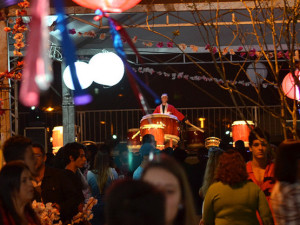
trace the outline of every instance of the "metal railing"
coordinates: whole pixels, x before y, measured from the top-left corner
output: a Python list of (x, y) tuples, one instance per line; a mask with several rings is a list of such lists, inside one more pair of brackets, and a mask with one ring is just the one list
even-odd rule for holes
[[(76, 125), (78, 125), (80, 129), (80, 140), (90, 140), (100, 143), (112, 137), (112, 135), (116, 135), (121, 142), (125, 142), (127, 138), (127, 131), (132, 128), (140, 128), (140, 121), (143, 116), (142, 110), (136, 109), (129, 109), (127, 110), (106, 110), (84, 111), (78, 111), (76, 114)], [(226, 135), (226, 131), (231, 131), (231, 124), (235, 121), (242, 119), (238, 111), (235, 107), (211, 107), (209, 108), (178, 108), (178, 110), (184, 114), (189, 120), (193, 124), (199, 127), (201, 126), (199, 118), (204, 118), (203, 128), (204, 128), (206, 137), (217, 137), (222, 138)], [(283, 137), (280, 121), (272, 116), (261, 108), (250, 106), (248, 107), (239, 107), (244, 116), (248, 120), (252, 120), (256, 125), (269, 132), (271, 137)], [(280, 113), (280, 106), (268, 106), (268, 109), (276, 113)]]

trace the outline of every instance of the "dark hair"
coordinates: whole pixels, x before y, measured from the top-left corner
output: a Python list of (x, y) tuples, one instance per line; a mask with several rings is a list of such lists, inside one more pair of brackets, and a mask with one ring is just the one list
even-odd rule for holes
[(89, 168), (91, 171), (94, 167), (94, 162), (96, 153), (97, 155), (98, 148), (97, 144), (94, 142), (90, 141), (86, 141), (82, 143), (86, 148), (86, 156), (87, 162), (88, 162), (90, 167)]
[(25, 152), (26, 154), (27, 147), (32, 145), (32, 143), (30, 139), (23, 136), (15, 136), (11, 137), (4, 142), (3, 149), (3, 155), (6, 162), (8, 162), (16, 160), (24, 160)]
[(154, 168), (160, 168), (167, 171), (176, 177), (180, 185), (181, 191), (181, 195), (182, 203), (184, 208), (182, 210), (178, 211), (177, 217), (175, 219), (174, 225), (191, 225), (198, 224), (195, 215), (195, 209), (193, 200), (189, 184), (184, 170), (179, 163), (176, 162), (176, 160), (164, 154), (163, 153), (157, 161), (151, 161), (145, 168), (142, 174), (142, 180), (149, 169)]
[(151, 134), (147, 134), (143, 136), (142, 140), (142, 144), (148, 143), (152, 143), (155, 142), (155, 137)]
[(225, 152), (220, 156), (215, 176), (215, 181), (220, 181), (225, 184), (233, 185), (241, 183), (247, 181), (248, 175), (245, 162), (241, 154), (236, 151), (232, 150), (229, 150)]
[[(268, 143), (270, 141), (270, 137), (268, 133), (264, 131), (263, 131), (258, 127), (255, 128), (250, 132), (249, 137), (249, 146), (253, 146), (252, 145), (254, 141), (260, 139), (257, 137), (263, 138), (264, 140), (265, 138)], [(258, 134), (258, 137), (257, 136)]]
[(83, 149), (85, 151), (86, 149), (84, 145), (77, 142), (67, 143), (63, 148), (64, 156), (64, 160), (65, 166), (69, 164), (71, 162), (69, 157), (72, 156), (75, 161), (80, 155), (80, 149)]
[(297, 181), (298, 171), (297, 166), (298, 168), (298, 163), (300, 159), (300, 141), (291, 140), (287, 140), (282, 142), (279, 146), (275, 162), (275, 178), (279, 181), (287, 182), (290, 183), (294, 183)]
[[(8, 163), (1, 169), (0, 174), (0, 206), (4, 211), (4, 215), (0, 215), (0, 223), (2, 219), (1, 216), (11, 216), (16, 224), (21, 224), (21, 219), (19, 215), (17, 214), (16, 209), (13, 202), (13, 196), (15, 193), (20, 191), (21, 179), (21, 175), (23, 171), (28, 170), (29, 172), (29, 169), (25, 163), (20, 160), (16, 160)], [(40, 224), (31, 206), (31, 203), (28, 203), (25, 207), (26, 213), (27, 213), (34, 219), (37, 224)]]
[(43, 145), (42, 145), (38, 143), (33, 143), (32, 146), (33, 147), (39, 148), (42, 154), (45, 155), (46, 153)]
[(153, 186), (147, 183), (140, 180), (119, 180), (112, 185), (108, 190), (106, 197), (105, 214), (107, 225), (165, 225), (165, 198), (163, 193), (159, 191)]

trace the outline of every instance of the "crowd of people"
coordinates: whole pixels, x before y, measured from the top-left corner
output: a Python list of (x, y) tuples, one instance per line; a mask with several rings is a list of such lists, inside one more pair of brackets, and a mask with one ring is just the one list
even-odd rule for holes
[[(144, 135), (139, 153), (129, 152), (125, 145), (112, 146), (90, 142), (79, 143), (75, 142), (67, 144), (60, 149), (55, 156), (45, 152), (44, 147), (23, 136), (14, 136), (5, 141), (1, 149), (6, 163), (0, 170), (0, 224), (9, 225), (36, 225), (43, 224), (42, 218), (37, 215), (32, 207), (32, 201), (49, 203), (60, 212), (60, 220), (62, 224), (71, 224), (75, 215), (84, 210), (85, 204), (92, 196), (98, 201), (92, 209), (93, 217), (88, 223), (95, 225), (148, 225), (212, 225), (234, 224), (293, 225), (300, 224), (300, 141), (290, 140), (284, 141), (275, 150), (270, 148), (270, 139), (267, 133), (258, 128), (251, 130), (249, 138), (249, 150), (252, 154), (251, 159), (239, 141), (235, 148), (225, 145), (215, 147), (199, 149), (196, 163), (188, 163), (188, 155), (184, 148), (157, 150), (154, 137), (150, 134)], [(88, 224), (82, 221), (77, 224)]]

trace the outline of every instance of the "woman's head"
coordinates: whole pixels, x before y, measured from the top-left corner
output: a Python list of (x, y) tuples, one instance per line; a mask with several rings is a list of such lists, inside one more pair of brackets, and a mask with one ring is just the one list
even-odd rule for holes
[(113, 184), (108, 190), (106, 197), (105, 213), (106, 221), (108, 225), (121, 225), (119, 224), (128, 225), (165, 225), (165, 215), (164, 211), (165, 205), (165, 198), (164, 194), (152, 185), (142, 181), (138, 180), (119, 180)]
[(178, 163), (174, 160), (163, 154), (158, 161), (153, 161), (145, 168), (141, 179), (156, 186), (165, 193), (166, 199), (166, 224), (195, 224), (196, 221), (195, 216), (195, 211), (192, 198), (191, 193), (187, 179), (184, 171)]
[(248, 176), (246, 169), (246, 165), (244, 160), (240, 153), (237, 153), (239, 152), (232, 150), (228, 150), (230, 151), (225, 152), (220, 156), (218, 165), (216, 170), (215, 179), (216, 181), (220, 181), (223, 183), (227, 184), (232, 185), (244, 182), (247, 180)]
[(93, 171), (97, 174), (98, 174), (97, 180), (100, 192), (101, 193), (103, 192), (108, 179), (109, 174), (110, 160), (110, 156), (108, 151), (104, 151), (100, 150), (101, 151), (98, 151), (95, 157), (94, 164), (94, 169)]
[(300, 141), (288, 140), (283, 142), (279, 145), (278, 151), (276, 156), (275, 167), (275, 178), (279, 181), (287, 182), (290, 183), (294, 183), (298, 180), (300, 180)]
[(20, 206), (24, 206), (28, 213), (34, 218), (34, 213), (30, 206), (30, 203), (34, 195), (34, 189), (31, 180), (31, 174), (28, 167), (21, 161), (13, 161), (8, 163), (1, 169), (0, 174), (0, 194), (1, 204), (5, 214), (10, 214), (17, 224), (20, 224), (21, 220), (19, 215), (16, 212)]
[(219, 161), (219, 157), (221, 156), (224, 151), (220, 148), (216, 147), (213, 147), (209, 149), (208, 154), (208, 159), (207, 163), (203, 180), (203, 184), (201, 188), (201, 196), (204, 197), (205, 197), (207, 191), (210, 185), (213, 183), (214, 179), (215, 171), (217, 167)]

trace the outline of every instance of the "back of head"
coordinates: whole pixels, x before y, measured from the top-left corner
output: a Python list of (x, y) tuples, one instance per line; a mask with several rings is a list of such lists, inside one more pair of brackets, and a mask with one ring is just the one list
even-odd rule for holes
[(252, 146), (254, 140), (256, 140), (260, 138), (261, 138), (265, 139), (269, 144), (270, 138), (269, 134), (258, 127), (255, 128), (250, 132), (249, 137), (249, 146)]
[(148, 143), (153, 144), (155, 143), (155, 137), (151, 134), (147, 134), (143, 136), (142, 140), (142, 144)]
[(154, 154), (156, 150), (154, 146), (150, 143), (146, 143), (142, 145), (139, 152), (141, 153), (139, 154), (143, 157), (146, 156), (150, 156), (149, 155), (152, 151)]
[(107, 224), (108, 225), (165, 225), (165, 201), (164, 194), (158, 190), (153, 186), (140, 180), (121, 180), (114, 183), (109, 189), (106, 195), (105, 215)]
[(45, 155), (46, 154), (44, 146), (38, 143), (32, 143), (32, 147), (39, 148), (42, 154)]
[(279, 145), (278, 151), (276, 156), (275, 165), (275, 177), (277, 180), (282, 182), (293, 183), (297, 182), (297, 178), (299, 177), (298, 170), (299, 172), (300, 156), (300, 141), (290, 140), (286, 140)]
[(216, 181), (220, 181), (225, 184), (233, 185), (241, 183), (247, 181), (248, 175), (248, 174), (246, 170), (246, 165), (244, 160), (240, 153), (237, 153), (239, 152), (232, 150), (230, 150), (225, 152), (220, 156), (219, 161), (215, 175), (215, 179)]
[(23, 136), (14, 136), (12, 137), (11, 137), (4, 142), (3, 149), (3, 155), (6, 162), (8, 162), (16, 160), (24, 160), (24, 158), (27, 147), (32, 145), (32, 144), (31, 140)]

